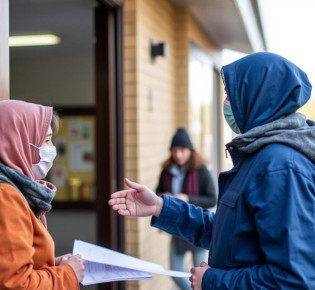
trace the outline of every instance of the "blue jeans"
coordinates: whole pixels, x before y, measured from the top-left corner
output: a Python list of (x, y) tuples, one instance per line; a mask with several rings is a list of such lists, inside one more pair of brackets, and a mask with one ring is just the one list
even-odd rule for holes
[[(171, 240), (170, 255), (170, 265), (172, 270), (179, 271), (185, 271), (184, 266), (185, 258), (186, 254), (188, 251), (192, 253), (192, 255), (194, 266), (199, 266), (202, 261), (208, 262), (208, 252), (207, 250), (190, 245), (183, 249), (183, 245), (182, 244), (180, 251), (178, 248), (178, 239), (174, 237), (173, 236)], [(191, 288), (191, 283), (188, 278), (172, 277), (175, 283), (179, 286), (181, 290), (190, 290)]]

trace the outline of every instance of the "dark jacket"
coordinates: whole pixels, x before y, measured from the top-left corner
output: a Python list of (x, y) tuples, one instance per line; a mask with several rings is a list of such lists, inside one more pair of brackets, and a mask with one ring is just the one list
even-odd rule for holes
[[(183, 183), (181, 193), (185, 193), (188, 194), (189, 200), (188, 202), (197, 206), (204, 208), (208, 208), (212, 207), (216, 205), (217, 197), (215, 191), (214, 183), (212, 178), (208, 169), (204, 165), (197, 169), (196, 168), (197, 178), (196, 182), (197, 188), (197, 194), (193, 195), (189, 195), (188, 176), (193, 172), (187, 172)], [(172, 176), (168, 169), (163, 169), (160, 175), (159, 182), (156, 191), (157, 194), (162, 194), (167, 191), (172, 192), (171, 184), (172, 180)], [(172, 239), (174, 240), (176, 251), (183, 254), (187, 251), (194, 251), (194, 246), (190, 243), (182, 239), (173, 236)]]
[[(197, 169), (197, 174), (198, 194), (193, 196), (188, 193), (187, 189), (188, 172), (186, 175), (183, 185), (182, 189), (182, 193), (185, 193), (189, 195), (189, 203), (205, 208), (209, 208), (215, 206), (217, 197), (216, 196), (214, 184), (213, 180), (208, 169), (204, 165)], [(156, 194), (161, 194), (167, 191), (165, 184), (165, 178), (167, 174), (170, 174), (168, 169), (163, 169), (160, 175), (158, 185), (156, 189)], [(171, 183), (171, 177), (170, 180)]]
[(233, 114), (242, 134), (226, 145), (235, 166), (230, 170), (219, 175), (219, 199), (216, 213), (210, 213), (165, 196), (163, 209), (158, 219), (152, 218), (152, 225), (179, 237), (209, 249), (209, 264), (211, 268), (204, 273), (201, 289), (315, 289), (315, 171), (315, 123), (294, 112), (310, 98), (311, 87), (305, 74), (290, 62), (276, 55), (267, 53), (256, 53), (223, 68), (223, 74), (230, 98)]

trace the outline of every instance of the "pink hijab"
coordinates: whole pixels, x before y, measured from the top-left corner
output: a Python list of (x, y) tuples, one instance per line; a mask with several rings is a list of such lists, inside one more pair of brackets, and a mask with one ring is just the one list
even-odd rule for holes
[(49, 128), (52, 118), (53, 108), (49, 107), (17, 100), (5, 100), (0, 102), (0, 163), (20, 172), (34, 180), (34, 176), (32, 172), (32, 164), (35, 164), (39, 162), (39, 150), (28, 144), (31, 143), (39, 147), (43, 142)]

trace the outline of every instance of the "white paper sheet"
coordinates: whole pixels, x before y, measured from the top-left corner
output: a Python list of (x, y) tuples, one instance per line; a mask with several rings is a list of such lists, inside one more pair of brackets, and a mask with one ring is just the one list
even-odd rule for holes
[(152, 279), (152, 277), (149, 273), (141, 271), (133, 270), (125, 268), (109, 265), (88, 261), (86, 263), (84, 280), (82, 281), (82, 285), (89, 285), (93, 284), (109, 282), (113, 281), (134, 280), (141, 280)]
[(140, 259), (123, 254), (112, 250), (79, 240), (74, 240), (73, 255), (80, 254), (83, 259), (87, 261), (86, 266), (86, 270), (84, 279), (82, 282), (83, 285), (95, 284), (113, 281), (132, 280), (138, 280), (151, 279), (152, 277), (150, 273), (179, 277), (188, 277), (192, 274), (185, 272), (173, 271), (165, 270), (162, 265), (145, 261)]

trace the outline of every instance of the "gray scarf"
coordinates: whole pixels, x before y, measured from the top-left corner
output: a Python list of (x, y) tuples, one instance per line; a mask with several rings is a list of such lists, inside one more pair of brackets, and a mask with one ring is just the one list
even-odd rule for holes
[(21, 192), (32, 208), (35, 214), (39, 216), (41, 211), (48, 212), (52, 209), (51, 203), (55, 195), (55, 191), (52, 190), (40, 184), (21, 173), (12, 169), (12, 168), (0, 164), (0, 181), (8, 183), (15, 187)]
[(293, 113), (270, 123), (256, 127), (241, 135), (233, 139), (231, 143), (235, 145), (240, 153), (250, 154), (269, 144), (276, 143), (282, 143), (294, 148), (305, 155), (315, 164), (315, 122), (307, 119), (303, 114), (297, 113)]

